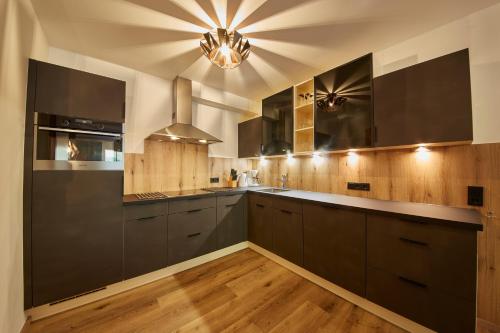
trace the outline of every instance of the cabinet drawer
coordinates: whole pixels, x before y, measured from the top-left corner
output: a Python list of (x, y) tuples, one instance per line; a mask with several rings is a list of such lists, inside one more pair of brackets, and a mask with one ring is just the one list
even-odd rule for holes
[(169, 215), (168, 226), (168, 264), (170, 265), (184, 261), (216, 250), (216, 212), (215, 208), (209, 208), (190, 213), (181, 213)]
[(272, 200), (273, 208), (285, 212), (290, 212), (300, 214), (302, 214), (302, 205), (300, 201), (290, 200), (289, 199), (273, 198)]
[(216, 227), (216, 212), (215, 208), (209, 208), (186, 212), (169, 215), (168, 222), (168, 240), (180, 237), (183, 238), (202, 232), (207, 231), (214, 231)]
[(372, 301), (382, 306), (417, 322), (436, 331), (443, 333), (469, 333), (475, 331), (475, 317), (476, 313), (475, 302), (443, 293), (435, 288), (418, 283), (403, 276), (384, 271), (376, 268), (368, 267), (367, 272), (367, 298)]
[(234, 194), (236, 195), (219, 196), (217, 199), (217, 204), (219, 207), (224, 206), (228, 206), (237, 204), (243, 200), (244, 195), (242, 194)]
[(167, 265), (167, 215), (141, 219), (129, 220), (125, 222), (124, 257), (124, 274), (126, 279), (151, 272), (162, 268)]
[(180, 212), (185, 212), (199, 209), (203, 209), (212, 207), (216, 207), (216, 197), (202, 197), (198, 198), (194, 198), (186, 199), (171, 201), (169, 204), (169, 214), (172, 214)]
[(369, 266), (383, 269), (393, 273), (402, 275), (438, 289), (442, 292), (461, 297), (471, 301), (475, 299), (476, 277), (476, 237), (475, 232), (453, 228), (449, 228), (441, 226), (406, 221), (395, 218), (375, 215), (369, 215), (367, 230), (367, 262)]
[(255, 193), (253, 193), (249, 195), (249, 203), (251, 206), (256, 205), (268, 207), (272, 207), (272, 198), (269, 196), (259, 194)]
[(167, 213), (167, 202), (162, 202), (160, 203), (138, 204), (126, 206), (124, 210), (125, 220), (129, 220), (145, 218), (154, 217), (168, 214)]

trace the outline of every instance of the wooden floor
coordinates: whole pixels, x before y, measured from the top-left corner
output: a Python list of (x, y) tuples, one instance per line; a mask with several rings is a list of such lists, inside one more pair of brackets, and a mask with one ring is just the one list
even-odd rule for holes
[(404, 332), (403, 330), (348, 302), (321, 288), (248, 248), (225, 257), (133, 290), (48, 318), (32, 323), (28, 332), (212, 332), (287, 332), (357, 333), (376, 332)]

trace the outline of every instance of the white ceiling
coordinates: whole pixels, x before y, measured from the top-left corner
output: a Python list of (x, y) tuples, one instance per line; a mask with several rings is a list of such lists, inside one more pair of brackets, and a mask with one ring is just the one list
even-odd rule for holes
[[(370, 52), (376, 51), (496, 3), (500, 0), (305, 0), (32, 0), (50, 45), (98, 58), (171, 80), (178, 75), (249, 98), (258, 99), (305, 80), (326, 70)], [(210, 63), (201, 53), (199, 46), (200, 35), (215, 26), (226, 26), (236, 28), (250, 40), (252, 47), (250, 57), (237, 69), (223, 70)]]

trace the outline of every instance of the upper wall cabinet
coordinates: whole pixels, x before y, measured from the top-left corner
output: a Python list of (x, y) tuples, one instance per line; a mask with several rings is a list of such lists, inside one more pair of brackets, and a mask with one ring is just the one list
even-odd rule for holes
[(372, 80), (373, 74), (372, 53), (362, 57), (324, 73), (314, 78), (314, 144), (315, 150), (323, 150), (327, 151), (366, 147), (370, 147), (372, 143), (373, 107), (372, 98)]
[(265, 155), (282, 155), (288, 152), (293, 152), (293, 139), (294, 135), (293, 114), (293, 102), (294, 98), (293, 91), (293, 86), (281, 92), (262, 100), (262, 139), (263, 149), (262, 153)]
[(260, 156), (262, 152), (262, 117), (258, 117), (238, 124), (238, 158), (256, 157)]
[(379, 147), (444, 142), (467, 141), (472, 140), (472, 119), (471, 92), (468, 49), (460, 51), (406, 68), (381, 76), (374, 79), (374, 92), (375, 106), (374, 115), (376, 130), (375, 146)]
[(37, 61), (30, 61), (30, 66), (36, 66), (36, 86), (35, 109), (36, 112), (91, 119), (116, 122), (124, 122), (125, 114), (125, 82), (85, 72)]

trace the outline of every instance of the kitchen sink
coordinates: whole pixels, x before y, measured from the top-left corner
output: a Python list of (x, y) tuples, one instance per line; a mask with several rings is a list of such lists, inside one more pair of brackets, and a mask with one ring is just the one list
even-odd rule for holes
[(289, 189), (281, 188), (268, 188), (266, 189), (259, 190), (256, 192), (273, 193), (278, 193), (283, 192), (290, 191)]

